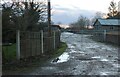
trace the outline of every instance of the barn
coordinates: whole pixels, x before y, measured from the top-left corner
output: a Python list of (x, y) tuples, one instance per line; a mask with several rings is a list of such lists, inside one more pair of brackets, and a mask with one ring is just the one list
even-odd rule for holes
[(120, 29), (120, 19), (97, 19), (93, 25), (95, 27), (93, 28), (97, 30), (101, 30), (114, 31), (119, 31)]

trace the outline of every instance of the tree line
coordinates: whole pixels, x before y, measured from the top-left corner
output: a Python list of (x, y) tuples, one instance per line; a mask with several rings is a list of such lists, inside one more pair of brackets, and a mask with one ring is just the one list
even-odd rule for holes
[(4, 2), (1, 7), (2, 11), (2, 42), (13, 42), (13, 44), (16, 40), (15, 41), (16, 37), (16, 30), (19, 30), (17, 29), (24, 31), (39, 31), (43, 29), (43, 28), (47, 26), (47, 7), (45, 3), (46, 2), (40, 1), (42, 2), (37, 2), (31, 1), (33, 2), (11, 2), (13, 3), (8, 2)]
[[(101, 18), (103, 18), (104, 14), (105, 16), (106, 14), (100, 12), (96, 12), (95, 16), (91, 19), (90, 19), (86, 17), (81, 15), (79, 16), (77, 21), (70, 24), (71, 27), (74, 28), (76, 27), (78, 30), (78, 28), (83, 29), (87, 29), (87, 26), (89, 26), (93, 25), (96, 20), (96, 19)], [(112, 2), (111, 0), (110, 5), (108, 8), (109, 13), (107, 13), (106, 19), (120, 19), (120, 12), (116, 9), (118, 9), (117, 5), (113, 0)]]

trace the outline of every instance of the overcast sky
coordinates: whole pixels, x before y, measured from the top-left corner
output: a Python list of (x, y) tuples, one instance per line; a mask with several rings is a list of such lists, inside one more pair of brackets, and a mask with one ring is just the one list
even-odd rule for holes
[[(53, 17), (52, 15), (52, 20), (56, 23), (60, 22), (64, 24), (68, 24), (75, 21), (76, 19), (77, 21), (77, 18), (81, 15), (85, 16), (89, 18), (93, 17), (96, 12), (108, 13), (108, 8), (110, 4), (110, 2), (113, 0), (51, 0), (52, 11)], [(117, 5), (120, 0), (114, 0), (115, 3), (116, 1)]]
[[(73, 9), (80, 8), (78, 9), (91, 10), (97, 11), (106, 12), (104, 13), (108, 12), (108, 8), (110, 3), (112, 0), (51, 0), (53, 7), (59, 7)], [(120, 0), (113, 0), (117, 3), (119, 2), (117, 1), (120, 1)]]
[[(55, 23), (59, 23), (61, 22), (63, 24), (68, 24), (72, 22), (75, 22), (78, 18), (81, 14), (82, 15), (89, 18), (93, 18), (96, 12), (108, 13), (108, 7), (110, 6), (110, 2), (113, 0), (49, 0), (51, 1), (52, 15), (52, 21)], [(115, 0), (113, 1), (117, 3), (117, 7), (118, 5), (118, 3), (120, 0)], [(37, 1), (46, 1), (47, 3), (47, 0), (34, 0)], [(13, 0), (16, 1), (27, 1), (25, 0)], [(1, 1), (11, 1), (9, 0), (0, 0)]]

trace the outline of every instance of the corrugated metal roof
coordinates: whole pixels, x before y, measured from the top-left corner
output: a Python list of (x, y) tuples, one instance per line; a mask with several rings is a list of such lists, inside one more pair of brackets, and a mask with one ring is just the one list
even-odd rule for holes
[(101, 25), (119, 25), (120, 27), (120, 19), (98, 19), (98, 21), (99, 21)]

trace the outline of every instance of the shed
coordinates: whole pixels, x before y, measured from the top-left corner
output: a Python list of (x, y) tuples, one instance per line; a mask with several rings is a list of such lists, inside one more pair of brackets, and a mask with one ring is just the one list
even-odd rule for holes
[(97, 19), (94, 24), (95, 25), (93, 25), (95, 29), (100, 30), (120, 30), (120, 19)]

